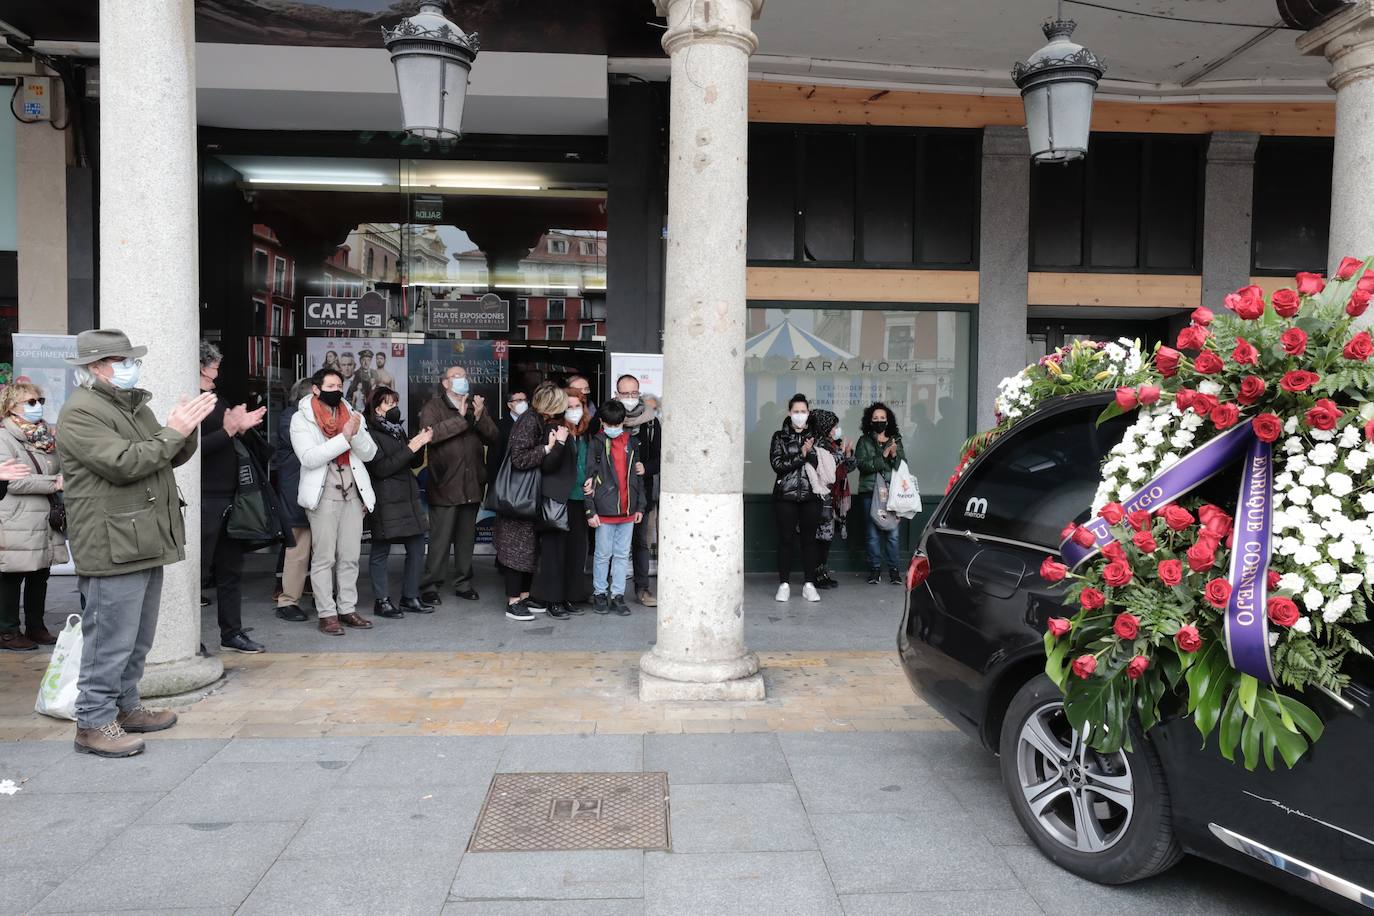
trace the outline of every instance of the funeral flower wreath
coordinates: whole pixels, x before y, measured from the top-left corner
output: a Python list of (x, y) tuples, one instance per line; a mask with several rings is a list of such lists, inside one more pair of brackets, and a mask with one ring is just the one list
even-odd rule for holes
[[(1132, 715), (1146, 731), (1161, 719), (1161, 705), (1180, 703), (1206, 740), (1215, 732), (1222, 755), (1234, 761), (1238, 747), (1246, 767), (1294, 765), (1322, 733), (1322, 721), (1299, 697), (1308, 690), (1340, 691), (1347, 682), (1342, 663), (1350, 653), (1371, 654), (1350, 628), (1367, 620), (1368, 603), (1374, 596), (1374, 487), (1365, 473), (1374, 462), (1374, 339), (1355, 324), (1374, 296), (1374, 260), (1344, 259), (1332, 281), (1306, 272), (1270, 296), (1254, 285), (1227, 296), (1222, 315), (1199, 307), (1173, 347), (1159, 346), (1153, 355), (1153, 376), (1141, 384), (1119, 387), (1102, 420), (1137, 410), (1135, 421), (1105, 459), (1091, 519), (1064, 529), (1063, 561), (1047, 557), (1039, 574), (1049, 582), (1069, 579), (1068, 600), (1080, 609), (1071, 619), (1051, 618), (1046, 635), (1047, 673), (1064, 691), (1066, 716), (1093, 747), (1105, 753), (1130, 745)], [(1193, 491), (1216, 477), (1237, 495), (1207, 503)]]

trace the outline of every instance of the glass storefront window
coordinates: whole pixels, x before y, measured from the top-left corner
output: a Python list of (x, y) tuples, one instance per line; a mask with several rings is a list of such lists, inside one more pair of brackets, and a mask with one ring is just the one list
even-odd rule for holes
[(806, 395), (814, 409), (830, 410), (839, 416), (844, 439), (857, 442), (864, 408), (878, 400), (888, 405), (898, 422), (911, 469), (927, 494), (941, 493), (969, 431), (970, 381), (973, 365), (970, 311), (902, 308), (858, 304), (846, 307), (811, 308), (799, 306), (749, 308), (746, 359), (746, 437), (745, 493), (770, 494), (775, 479), (768, 460), (769, 441), (786, 417), (788, 399), (798, 392)]

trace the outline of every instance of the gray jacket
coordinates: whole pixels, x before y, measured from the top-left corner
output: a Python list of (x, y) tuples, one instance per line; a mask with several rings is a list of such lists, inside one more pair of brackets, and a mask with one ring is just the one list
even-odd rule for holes
[(50, 495), (55, 493), (59, 464), (56, 452), (48, 453), (34, 450), (17, 424), (7, 417), (0, 426), (0, 460), (13, 459), (33, 471), (36, 464), (41, 471), (11, 482), (6, 494), (0, 501), (0, 572), (11, 573), (36, 571), (67, 562), (69, 556), (65, 537), (49, 525)]

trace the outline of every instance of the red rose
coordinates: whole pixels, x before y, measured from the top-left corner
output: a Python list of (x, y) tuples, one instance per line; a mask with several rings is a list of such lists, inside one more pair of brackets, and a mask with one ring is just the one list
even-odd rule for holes
[(1133, 537), (1133, 542), (1136, 547), (1144, 553), (1151, 554), (1157, 550), (1158, 546), (1151, 532), (1147, 530), (1137, 531)]
[(1171, 377), (1176, 374), (1181, 358), (1179, 351), (1162, 345), (1156, 352), (1154, 356), (1156, 367), (1164, 377)]
[(1204, 530), (1208, 535), (1214, 538), (1224, 537), (1232, 528), (1233, 518), (1218, 507), (1210, 504), (1206, 504), (1198, 509), (1198, 516)]
[(1311, 296), (1319, 294), (1325, 288), (1325, 282), (1323, 277), (1319, 274), (1303, 272), (1298, 274), (1296, 278), (1299, 294), (1305, 296)]
[(1111, 525), (1117, 525), (1121, 523), (1125, 517), (1125, 512), (1123, 507), (1119, 503), (1113, 502), (1109, 502), (1102, 507), (1098, 514)]
[(1161, 391), (1160, 387), (1152, 385), (1143, 385), (1139, 388), (1138, 395), (1139, 403), (1143, 405), (1152, 405), (1158, 402), (1161, 395)]
[(1201, 539), (1188, 548), (1186, 555), (1189, 567), (1194, 572), (1205, 572), (1214, 565), (1216, 545), (1205, 539)]
[(1290, 328), (1281, 335), (1280, 342), (1286, 354), (1290, 356), (1296, 356), (1301, 355), (1305, 352), (1308, 338), (1306, 333), (1299, 328)]
[(1374, 270), (1366, 269), (1357, 284), (1357, 289), (1368, 292), (1374, 293)]
[(1040, 576), (1047, 582), (1058, 582), (1064, 579), (1067, 573), (1067, 568), (1064, 564), (1054, 561), (1052, 557), (1048, 557), (1043, 561), (1040, 571)]
[(1088, 654), (1084, 654), (1075, 659), (1071, 666), (1073, 674), (1078, 677), (1086, 680), (1095, 672), (1097, 665), (1097, 659), (1092, 655)]
[(1178, 559), (1170, 559), (1160, 563), (1157, 570), (1159, 579), (1166, 585), (1171, 587), (1180, 584), (1183, 575), (1182, 564)]
[(1276, 570), (1269, 570), (1267, 573), (1267, 586), (1269, 590), (1275, 590), (1279, 588), (1281, 580), (1281, 576)]
[(1347, 314), (1353, 317), (1358, 317), (1364, 313), (1368, 308), (1372, 297), (1374, 297), (1374, 291), (1360, 287), (1352, 294), (1345, 307)]
[(1105, 605), (1105, 596), (1101, 591), (1091, 587), (1086, 587), (1080, 594), (1079, 599), (1081, 607), (1085, 610), (1089, 611), (1099, 609)]
[(1228, 403), (1218, 405), (1211, 413), (1210, 417), (1215, 427), (1219, 430), (1225, 429), (1235, 425), (1239, 418), (1240, 413), (1239, 408), (1234, 404)]
[(1213, 312), (1209, 309), (1205, 307), (1199, 307), (1191, 314), (1191, 319), (1194, 324), (1205, 327), (1211, 323), (1215, 317)]
[(1182, 507), (1176, 504), (1170, 504), (1164, 508), (1161, 514), (1167, 526), (1174, 531), (1181, 531), (1187, 529), (1195, 520), (1193, 515)]
[(1236, 346), (1233, 351), (1232, 356), (1233, 361), (1240, 365), (1258, 365), (1258, 351), (1249, 343), (1242, 338), (1238, 338)]
[(1272, 413), (1264, 413), (1252, 419), (1252, 427), (1257, 437), (1263, 442), (1273, 443), (1282, 435), (1283, 424), (1279, 417)]
[(1147, 510), (1141, 509), (1130, 512), (1126, 517), (1130, 526), (1137, 531), (1142, 531), (1147, 530), (1151, 527), (1152, 519), (1151, 513)]
[(1324, 398), (1318, 400), (1312, 408), (1307, 411), (1305, 418), (1307, 425), (1319, 430), (1333, 430), (1341, 417), (1341, 412), (1338, 406), (1329, 399)]
[(1218, 400), (1215, 396), (1206, 394), (1200, 392), (1195, 394), (1190, 405), (1192, 410), (1200, 416), (1207, 417), (1218, 407)]
[(1061, 530), (1060, 538), (1061, 542), (1071, 540), (1079, 527), (1076, 523), (1071, 522)]
[(1263, 313), (1265, 305), (1264, 304), (1263, 292), (1258, 286), (1247, 286), (1225, 297), (1225, 305), (1243, 319), (1250, 320), (1259, 318)]
[(1175, 635), (1175, 643), (1181, 651), (1188, 653), (1196, 652), (1201, 647), (1202, 641), (1199, 633), (1196, 627), (1192, 625), (1183, 625)]
[(1207, 375), (1217, 374), (1224, 370), (1224, 364), (1221, 358), (1216, 354), (1209, 351), (1204, 351), (1198, 355), (1194, 361), (1194, 368), (1197, 373)]
[(1197, 391), (1184, 387), (1176, 391), (1175, 402), (1181, 412), (1189, 409), (1197, 395)]
[(1127, 556), (1121, 542), (1116, 540), (1112, 540), (1101, 547), (1101, 552), (1110, 562), (1127, 562)]
[(1277, 314), (1283, 317), (1292, 317), (1297, 313), (1300, 307), (1300, 299), (1296, 290), (1284, 288), (1276, 291), (1272, 297), (1272, 303)]
[(1080, 527), (1074, 532), (1073, 539), (1079, 545), (1085, 547), (1092, 547), (1096, 542), (1096, 537), (1092, 531), (1085, 527)]
[(1120, 560), (1114, 560), (1103, 569), (1103, 578), (1107, 585), (1114, 587), (1126, 586), (1134, 577), (1130, 566), (1127, 562)]
[(1054, 617), (1047, 620), (1047, 630), (1056, 639), (1068, 633), (1071, 629), (1071, 625), (1070, 621), (1064, 618)]
[(1344, 281), (1352, 278), (1363, 263), (1360, 259), (1349, 257), (1344, 257), (1341, 261), (1337, 269), (1336, 274), (1337, 279)]
[(1366, 361), (1374, 351), (1374, 341), (1368, 331), (1361, 331), (1343, 347), (1343, 356), (1348, 359)]
[(1296, 623), (1300, 616), (1299, 610), (1295, 603), (1287, 597), (1275, 596), (1268, 599), (1267, 610), (1269, 620), (1277, 626), (1290, 627)]
[(1281, 387), (1292, 394), (1306, 391), (1320, 380), (1320, 376), (1313, 372), (1305, 370), (1294, 370), (1285, 374), (1281, 380)]
[(1116, 389), (1115, 398), (1116, 403), (1122, 410), (1127, 411), (1134, 409), (1138, 403), (1137, 397), (1134, 389), (1130, 387), (1120, 387)]
[(1210, 335), (1206, 328), (1196, 325), (1189, 325), (1179, 332), (1176, 345), (1179, 350), (1199, 350), (1204, 346), (1205, 342)]
[(1223, 578), (1214, 578), (1207, 583), (1204, 589), (1204, 598), (1214, 607), (1220, 609), (1226, 608), (1232, 591), (1232, 587), (1229, 581)]
[(1128, 678), (1134, 680), (1138, 680), (1149, 667), (1149, 659), (1144, 656), (1135, 656), (1128, 664), (1126, 671)]
[(1242, 381), (1237, 399), (1241, 405), (1250, 406), (1259, 400), (1264, 394), (1267, 389), (1267, 383), (1261, 378), (1257, 376), (1248, 376)]
[(1123, 640), (1134, 640), (1139, 634), (1139, 619), (1132, 614), (1123, 612), (1116, 617), (1113, 626), (1114, 633)]

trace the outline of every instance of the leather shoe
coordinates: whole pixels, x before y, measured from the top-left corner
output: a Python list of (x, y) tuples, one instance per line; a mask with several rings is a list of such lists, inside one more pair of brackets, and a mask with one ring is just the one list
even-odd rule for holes
[(455, 593), (456, 596), (465, 600), (475, 601), (479, 600), (479, 594), (475, 589), (469, 588), (464, 590), (457, 590)]
[(241, 629), (222, 637), (220, 648), (247, 654), (257, 654), (265, 652), (264, 646), (252, 640), (246, 635), (247, 631)]
[(300, 606), (294, 604), (285, 606), (278, 607), (275, 612), (277, 617), (286, 621), (301, 622), (308, 620), (308, 617)]
[(0, 634), (0, 650), (17, 651), (32, 651), (38, 648), (37, 644), (22, 633), (17, 632)]
[(429, 591), (421, 594), (420, 599), (421, 603), (434, 607), (441, 605), (441, 597), (437, 591)]
[(132, 733), (143, 733), (160, 731), (168, 729), (174, 726), (178, 720), (177, 714), (169, 710), (154, 710), (139, 704), (135, 709), (118, 713), (116, 721), (124, 731)]
[(353, 628), (364, 629), (372, 628), (373, 625), (371, 621), (354, 612), (354, 613), (339, 615), (339, 619), (345, 626)]
[(657, 602), (656, 597), (649, 589), (645, 588), (638, 591), (637, 596), (638, 603), (645, 607), (657, 607)]
[(546, 613), (549, 618), (561, 620), (567, 618), (571, 615), (567, 605), (563, 603), (555, 603), (548, 606)]
[(31, 629), (26, 631), (25, 635), (36, 644), (43, 645), (55, 645), (58, 639), (45, 628)]
[(340, 636), (345, 635), (345, 631), (340, 624), (337, 615), (333, 615), (325, 617), (319, 619), (319, 631), (327, 635)]
[(434, 613), (434, 607), (416, 598), (405, 598), (403, 597), (399, 606), (401, 610), (409, 613), (428, 614)]
[(384, 599), (378, 599), (374, 601), (374, 615), (380, 617), (391, 619), (399, 619), (405, 616), (402, 610), (393, 605), (389, 598)]

